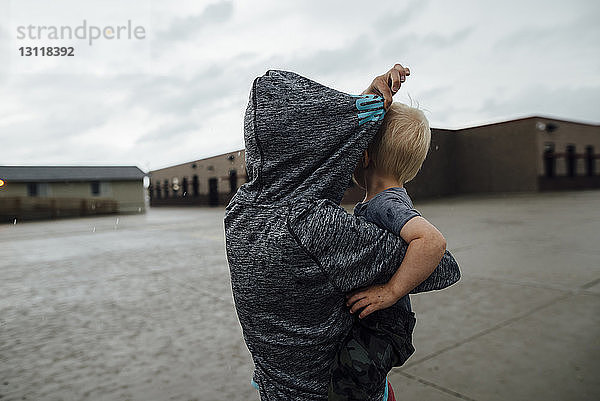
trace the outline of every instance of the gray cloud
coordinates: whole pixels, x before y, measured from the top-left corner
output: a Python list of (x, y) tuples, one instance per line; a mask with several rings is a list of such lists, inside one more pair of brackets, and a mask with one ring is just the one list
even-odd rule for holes
[(159, 127), (148, 132), (136, 140), (135, 144), (138, 145), (155, 141), (159, 141), (161, 142), (168, 141), (171, 143), (177, 143), (179, 138), (183, 135), (188, 133), (191, 131), (199, 131), (201, 126), (192, 121), (186, 120), (177, 120), (171, 123), (161, 124)]
[[(25, 74), (11, 77), (0, 92), (5, 94), (5, 99), (10, 95), (13, 103), (21, 105), (22, 112), (30, 117), (25, 121), (12, 125), (10, 131), (15, 143), (21, 141), (22, 135), (26, 135), (30, 141), (36, 141), (44, 139), (58, 139), (63, 140), (80, 135), (85, 130), (100, 125), (106, 121), (110, 115), (119, 111), (119, 101), (108, 101), (111, 96), (111, 85), (106, 86), (106, 82), (90, 75), (83, 75), (75, 76), (68, 74)], [(61, 88), (61, 97), (55, 96), (57, 88)]]
[(580, 49), (587, 45), (597, 46), (600, 41), (600, 26), (598, 23), (598, 13), (593, 14), (588, 14), (576, 19), (554, 26), (534, 26), (521, 28), (505, 36), (494, 43), (495, 50), (513, 50), (517, 47), (524, 47), (530, 50), (534, 43), (538, 51), (545, 50), (551, 50), (558, 47), (558, 44), (572, 44), (574, 48)]
[(440, 50), (448, 49), (462, 45), (471, 35), (474, 30), (473, 26), (469, 26), (448, 34), (443, 35), (436, 33), (428, 33), (424, 34), (411, 32), (401, 33), (384, 38), (384, 41), (379, 48), (380, 55), (384, 56), (390, 53), (405, 54), (409, 53), (416, 54), (421, 54), (434, 52)]
[(340, 47), (336, 49), (320, 50), (307, 54), (303, 54), (288, 58), (281, 58), (272, 60), (273, 64), (288, 66), (292, 69), (305, 74), (322, 75), (338, 74), (342, 72), (350, 72), (360, 70), (364, 68), (366, 63), (370, 64), (372, 57), (375, 44), (373, 40), (367, 35), (360, 35), (345, 46)]
[(170, 24), (169, 28), (157, 34), (157, 36), (160, 40), (169, 42), (174, 41), (181, 41), (186, 40), (196, 33), (197, 33), (205, 27), (209, 25), (223, 23), (231, 19), (234, 10), (232, 1), (222, 1), (207, 6), (202, 13), (182, 18), (177, 18)]
[(424, 13), (427, 7), (429, 1), (425, 0), (414, 0), (399, 10), (396, 9), (389, 11), (382, 16), (377, 18), (374, 25), (377, 31), (382, 33), (384, 36), (391, 32), (395, 32), (406, 27), (404, 26)]
[(500, 98), (496, 97), (487, 99), (478, 111), (482, 115), (486, 115), (492, 118), (514, 118), (519, 116), (542, 115), (571, 120), (590, 121), (590, 116), (597, 115), (597, 107), (600, 103), (600, 86), (578, 87), (561, 87), (551, 88), (538, 85), (525, 87), (517, 94), (508, 98)]
[(421, 36), (417, 36), (415, 39), (415, 45), (419, 46), (424, 45), (433, 48), (445, 48), (460, 44), (464, 41), (472, 34), (473, 28), (471, 27), (467, 27), (462, 29), (448, 35), (433, 34), (429, 34)]
[[(134, 109), (146, 111), (150, 115), (157, 115), (168, 121), (146, 132), (135, 140), (135, 145), (155, 147), (165, 143), (177, 143), (189, 136), (201, 134), (204, 120), (225, 111), (238, 110), (247, 100), (250, 78), (238, 70), (238, 58), (243, 56), (245, 60), (256, 60), (251, 53), (232, 57), (230, 62), (219, 65), (208, 66), (192, 76), (123, 74), (99, 78), (91, 74), (50, 74), (12, 75), (9, 84), (0, 89), (0, 96), (20, 105), (27, 116), (26, 120), (12, 123), (4, 130), (11, 133), (3, 142), (4, 148), (9, 150), (13, 159), (24, 160), (33, 159), (39, 151), (31, 143), (44, 143), (44, 154), (49, 158), (59, 158), (67, 152), (83, 151), (82, 134), (102, 126), (115, 118), (125, 118)], [(97, 146), (84, 150), (91, 158), (94, 151), (98, 158), (110, 148), (108, 137), (105, 150)], [(0, 112), (0, 119), (14, 117), (10, 114)], [(133, 134), (126, 132), (116, 133), (121, 138)], [(61, 89), (61, 97), (56, 96), (57, 87)]]

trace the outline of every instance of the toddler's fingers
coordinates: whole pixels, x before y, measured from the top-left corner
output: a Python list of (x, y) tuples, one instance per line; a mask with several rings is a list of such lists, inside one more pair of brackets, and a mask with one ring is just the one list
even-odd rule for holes
[(399, 71), (404, 71), (406, 68), (401, 65), (400, 63), (396, 63), (393, 67), (392, 69)]
[(410, 76), (410, 72), (409, 68), (405, 67), (401, 66), (403, 65), (397, 63), (397, 64), (394, 65), (393, 70), (398, 72), (400, 76), (401, 82), (403, 82), (406, 80), (406, 76)]
[(361, 292), (359, 292), (351, 295), (349, 299), (347, 300), (346, 305), (349, 307), (356, 302), (361, 299), (366, 297), (366, 294)]
[(407, 76), (411, 75), (410, 74), (410, 70), (408, 67), (404, 67), (400, 64), (395, 64), (393, 68), (394, 69), (400, 72), (400, 74)]
[(353, 304), (350, 310), (350, 313), (354, 313), (363, 308), (366, 306), (368, 306), (370, 302), (367, 298), (364, 298), (360, 300)]
[(393, 94), (394, 94), (400, 89), (401, 85), (405, 78), (401, 76), (401, 75), (400, 71), (394, 68), (394, 69), (390, 70), (389, 75), (388, 84), (390, 87)]
[(377, 308), (372, 304), (368, 306), (359, 314), (359, 318), (361, 319), (364, 318), (369, 315), (373, 312), (377, 310)]
[(392, 101), (393, 94), (388, 83), (388, 73), (377, 77), (373, 82), (373, 86), (381, 95), (384, 99), (384, 109), (388, 110), (386, 109), (391, 105)]

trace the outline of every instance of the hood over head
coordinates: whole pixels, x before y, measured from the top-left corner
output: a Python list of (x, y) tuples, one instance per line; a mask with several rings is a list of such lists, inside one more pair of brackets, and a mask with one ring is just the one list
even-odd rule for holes
[(239, 188), (236, 198), (245, 202), (264, 204), (276, 203), (299, 198), (312, 199), (329, 199), (339, 204), (350, 182), (353, 171), (362, 153), (378, 130), (384, 115), (383, 98), (372, 95), (351, 95), (334, 90), (292, 72), (272, 70), (254, 80), (244, 121), (246, 167), (248, 182)]

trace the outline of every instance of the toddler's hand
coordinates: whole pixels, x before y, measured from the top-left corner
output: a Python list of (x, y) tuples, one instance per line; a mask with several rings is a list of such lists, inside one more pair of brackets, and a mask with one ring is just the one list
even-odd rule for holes
[(364, 308), (359, 315), (359, 318), (363, 318), (375, 311), (387, 308), (391, 306), (397, 302), (399, 298), (397, 296), (388, 285), (375, 285), (364, 290), (348, 295), (346, 304), (350, 309), (350, 313), (354, 313), (363, 308)]
[(401, 84), (405, 82), (406, 77), (410, 75), (410, 71), (408, 67), (404, 67), (400, 64), (395, 64), (389, 71), (375, 78), (367, 89), (362, 94), (372, 94), (380, 96), (384, 98), (384, 109), (387, 110), (392, 103), (393, 99), (392, 100), (393, 95), (397, 93), (401, 86)]

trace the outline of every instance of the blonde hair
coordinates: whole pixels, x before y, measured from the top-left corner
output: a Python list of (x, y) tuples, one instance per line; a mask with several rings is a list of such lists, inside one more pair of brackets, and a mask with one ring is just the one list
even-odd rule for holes
[(390, 107), (385, 114), (383, 122), (378, 132), (368, 147), (368, 153), (374, 168), (392, 175), (402, 183), (408, 182), (415, 177), (426, 157), (431, 142), (431, 133), (428, 120), (421, 110), (404, 104), (395, 102)]

